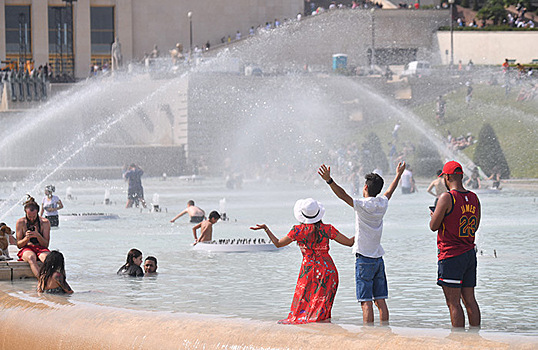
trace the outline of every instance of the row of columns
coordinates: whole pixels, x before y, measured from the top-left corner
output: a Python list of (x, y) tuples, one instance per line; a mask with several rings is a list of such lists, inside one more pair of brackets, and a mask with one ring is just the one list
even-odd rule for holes
[[(78, 0), (73, 2), (74, 36), (75, 78), (86, 78), (91, 60), (91, 22), (90, 11), (91, 5), (110, 6), (115, 6), (115, 36), (119, 36), (122, 46), (122, 53), (125, 61), (131, 60), (133, 56), (132, 0)], [(66, 2), (59, 0), (31, 0), (31, 5), (32, 55), (35, 64), (39, 65), (49, 61), (48, 6), (65, 6)], [(0, 43), (0, 57), (4, 60), (6, 56), (5, 5), (28, 5), (28, 0), (0, 0)]]

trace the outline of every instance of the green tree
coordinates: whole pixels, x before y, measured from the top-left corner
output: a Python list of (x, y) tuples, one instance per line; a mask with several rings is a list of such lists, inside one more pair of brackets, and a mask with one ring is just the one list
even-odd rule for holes
[(461, 6), (467, 8), (469, 8), (469, 0), (461, 0)]
[(477, 14), (477, 18), (485, 20), (492, 20), (495, 26), (500, 23), (506, 16), (505, 4), (504, 0), (487, 0), (483, 7), (479, 10)]
[(389, 169), (388, 158), (383, 150), (381, 142), (377, 134), (373, 133), (368, 134), (366, 141), (362, 145), (362, 154), (361, 161), (363, 169), (366, 173), (369, 173), (375, 169), (379, 169), (383, 171), (383, 173), (387, 173)]
[(489, 123), (484, 124), (479, 133), (478, 141), (474, 155), (474, 161), (476, 165), (480, 166), (486, 175), (491, 175), (495, 167), (500, 173), (502, 178), (506, 179), (510, 177), (510, 170), (500, 144), (493, 128)]
[(443, 163), (439, 154), (435, 146), (428, 142), (422, 142), (417, 146), (414, 154), (413, 167), (413, 174), (417, 176), (426, 177), (430, 178), (435, 175), (437, 171), (443, 167)]

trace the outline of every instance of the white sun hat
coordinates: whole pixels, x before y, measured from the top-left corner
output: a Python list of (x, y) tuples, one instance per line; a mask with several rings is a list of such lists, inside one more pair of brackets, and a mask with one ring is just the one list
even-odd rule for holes
[(294, 207), (294, 215), (297, 220), (302, 223), (306, 224), (310, 224), (315, 223), (319, 221), (324, 217), (325, 209), (321, 203), (311, 198), (301, 199), (297, 201)]

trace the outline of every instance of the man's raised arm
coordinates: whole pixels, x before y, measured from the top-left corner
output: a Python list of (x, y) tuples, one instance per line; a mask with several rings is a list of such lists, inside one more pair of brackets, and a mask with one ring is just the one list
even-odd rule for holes
[(396, 176), (387, 190), (384, 195), (389, 199), (390, 199), (393, 193), (397, 187), (401, 177), (404, 171), (406, 166), (405, 162), (400, 162), (397, 167), (396, 174)]
[(318, 174), (325, 180), (337, 197), (341, 199), (350, 206), (352, 207), (354, 206), (352, 197), (347, 194), (343, 188), (336, 184), (330, 175), (330, 167), (328, 167), (323, 163), (318, 170)]

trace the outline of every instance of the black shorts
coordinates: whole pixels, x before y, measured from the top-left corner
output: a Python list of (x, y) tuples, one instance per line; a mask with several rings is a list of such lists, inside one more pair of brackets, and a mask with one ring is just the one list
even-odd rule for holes
[(204, 220), (204, 216), (194, 216), (190, 218), (190, 222), (193, 223), (199, 223), (203, 221)]
[(405, 194), (409, 194), (415, 192), (411, 190), (413, 189), (409, 187), (402, 187), (401, 190), (402, 188), (402, 193)]
[(476, 287), (476, 272), (477, 264), (476, 251), (474, 248), (466, 252), (457, 256), (444, 259), (438, 261), (438, 275), (437, 284), (441, 286), (445, 286), (453, 288), (472, 287)]
[(45, 218), (47, 218), (49, 220), (51, 228), (52, 227), (58, 227), (59, 225), (59, 217), (58, 215), (54, 215), (52, 216), (45, 216)]
[(129, 189), (128, 194), (128, 199), (137, 200), (139, 200), (144, 199), (144, 195), (142, 187), (141, 189), (132, 189), (134, 190)]

